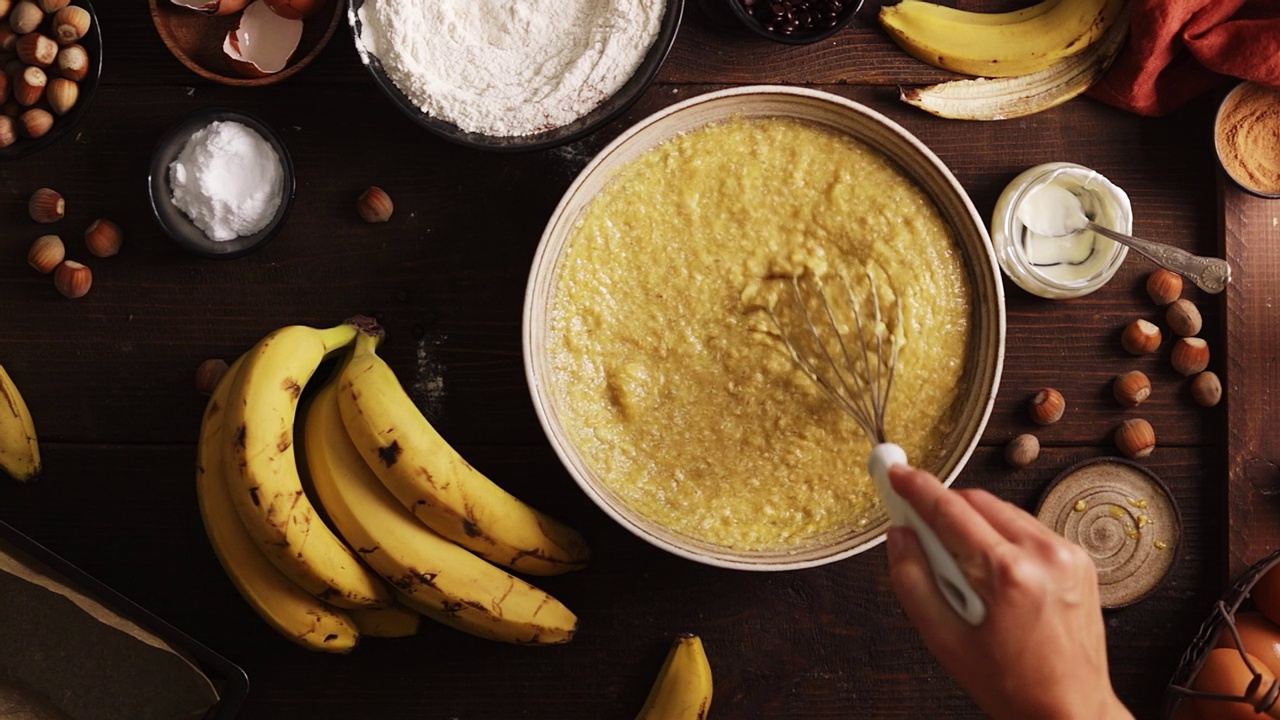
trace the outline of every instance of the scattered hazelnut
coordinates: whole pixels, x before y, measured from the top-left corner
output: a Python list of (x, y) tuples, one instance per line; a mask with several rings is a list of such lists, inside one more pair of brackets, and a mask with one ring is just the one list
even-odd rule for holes
[(1147, 420), (1139, 418), (1132, 418), (1124, 421), (1116, 430), (1114, 439), (1117, 447), (1123, 455), (1131, 459), (1145, 458), (1151, 454), (1155, 446), (1155, 436), (1153, 428)]
[(1063, 416), (1065, 409), (1065, 399), (1057, 390), (1050, 388), (1040, 389), (1032, 398), (1029, 407), (1029, 412), (1032, 420), (1039, 425), (1047, 425), (1057, 422)]
[(87, 10), (78, 6), (68, 5), (60, 10), (53, 16), (52, 29), (59, 44), (69, 44), (74, 43), (83, 38), (90, 28), (91, 17)]
[(88, 267), (75, 261), (67, 260), (57, 266), (54, 272), (54, 284), (58, 291), (66, 297), (73, 299), (83, 297), (90, 289), (92, 282), (92, 273)]
[(394, 210), (393, 204), (388, 194), (378, 186), (370, 186), (358, 197), (357, 209), (362, 219), (369, 223), (379, 223), (388, 221)]
[(1115, 398), (1119, 404), (1127, 408), (1136, 407), (1149, 397), (1151, 390), (1151, 384), (1148, 377), (1140, 371), (1133, 370), (1121, 374), (1116, 377), (1113, 384), (1113, 391)]
[(1213, 371), (1204, 371), (1193, 377), (1190, 383), (1190, 392), (1193, 399), (1197, 404), (1206, 407), (1214, 407), (1220, 402), (1222, 394), (1222, 386), (1218, 377)]
[(17, 142), (18, 133), (17, 128), (17, 123), (13, 118), (6, 115), (0, 114), (0, 148), (5, 148), (11, 146)]
[(29, 200), (28, 207), (30, 217), (37, 222), (44, 223), (51, 223), (62, 219), (65, 214), (65, 199), (57, 192), (48, 188), (40, 188), (34, 192)]
[(52, 114), (40, 108), (32, 108), (22, 113), (17, 119), (24, 136), (30, 139), (38, 139), (48, 133), (54, 122)]
[(13, 92), (14, 99), (20, 106), (29, 107), (36, 104), (43, 96), (47, 83), (47, 75), (38, 67), (27, 67), (15, 78)]
[(1178, 299), (1170, 304), (1166, 312), (1166, 321), (1173, 333), (1179, 336), (1186, 337), (1197, 335), (1202, 327), (1202, 315), (1194, 303), (1186, 299)]
[(212, 395), (219, 381), (229, 367), (224, 360), (216, 358), (206, 360), (200, 363), (196, 370), (195, 379), (196, 390), (203, 395)]
[(1157, 305), (1163, 306), (1173, 302), (1181, 296), (1183, 285), (1182, 277), (1174, 272), (1162, 268), (1156, 270), (1149, 275), (1146, 282), (1146, 289), (1153, 302)]
[(9, 17), (9, 23), (12, 30), (19, 35), (24, 35), (35, 31), (44, 20), (44, 14), (37, 5), (29, 0), (24, 0), (13, 7)]
[(38, 0), (38, 3), (43, 12), (50, 14), (55, 13), (68, 5), (71, 0)]
[(45, 68), (53, 64), (56, 59), (58, 51), (58, 45), (54, 40), (39, 33), (29, 33), (18, 38), (15, 48), (18, 58), (23, 62), (29, 65)]
[(1008, 464), (1016, 468), (1023, 468), (1033, 463), (1038, 457), (1040, 450), (1040, 444), (1036, 436), (1029, 434), (1021, 434), (1012, 439), (1005, 448), (1005, 458)]
[(58, 53), (54, 65), (59, 75), (71, 81), (80, 82), (88, 75), (89, 61), (87, 52), (81, 45), (69, 45), (61, 48)]
[(63, 78), (55, 78), (49, 81), (46, 93), (47, 102), (52, 110), (58, 115), (65, 115), (74, 107), (78, 100), (79, 88), (76, 82)]
[(1137, 319), (1130, 323), (1123, 331), (1121, 341), (1123, 348), (1132, 355), (1142, 355), (1155, 351), (1160, 345), (1162, 338), (1160, 329), (1152, 323), (1144, 319)]
[(33, 243), (28, 252), (27, 257), (28, 262), (34, 269), (43, 274), (47, 274), (53, 271), (65, 258), (65, 247), (60, 237), (53, 235), (45, 235), (40, 237)]
[(1173, 346), (1171, 360), (1173, 368), (1185, 376), (1194, 375), (1206, 369), (1209, 363), (1210, 355), (1207, 342), (1201, 338), (1193, 337), (1185, 337), (1179, 339)]
[(98, 257), (104, 258), (116, 255), (122, 246), (122, 231), (116, 223), (106, 219), (97, 219), (85, 231), (85, 243), (90, 253)]

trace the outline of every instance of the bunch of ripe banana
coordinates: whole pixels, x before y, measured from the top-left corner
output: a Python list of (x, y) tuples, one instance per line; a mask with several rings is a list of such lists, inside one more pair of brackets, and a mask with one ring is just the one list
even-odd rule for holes
[(24, 482), (35, 478), (41, 470), (41, 460), (35, 428), (28, 408), (18, 390), (4, 368), (0, 365), (0, 469), (15, 479)]
[(1085, 92), (1106, 71), (1126, 40), (1129, 24), (1125, 0), (1046, 0), (1019, 10), (1002, 13), (982, 13), (965, 11), (922, 0), (906, 0), (880, 9), (880, 20), (891, 37), (913, 57), (941, 68), (978, 77), (919, 88), (902, 89), (902, 100), (941, 117), (976, 120), (996, 120), (1025, 116), (1059, 105)]
[[(574, 636), (577, 617), (555, 598), (501, 568), (534, 575), (553, 575), (585, 566), (590, 552), (578, 532), (526, 505), (471, 467), (430, 425), (376, 351), (382, 331), (370, 320), (358, 318), (327, 330), (293, 325), (270, 333), (227, 369), (207, 404), (198, 445), (197, 486), (202, 518), (216, 556), (242, 595), (263, 618), (286, 637), (310, 649), (333, 652), (350, 651), (360, 635), (413, 635), (420, 615), (483, 638), (522, 644), (566, 643)], [(295, 456), (294, 429), (302, 390), (326, 357), (344, 350), (335, 372), (302, 411), (302, 442), (308, 488)], [(321, 519), (317, 503), (333, 527)]]

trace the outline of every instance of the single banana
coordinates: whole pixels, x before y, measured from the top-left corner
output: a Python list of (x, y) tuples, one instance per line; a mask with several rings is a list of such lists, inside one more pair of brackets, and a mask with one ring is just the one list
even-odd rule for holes
[(237, 359), (218, 383), (207, 405), (201, 427), (197, 453), (197, 493), (203, 524), (217, 558), (239, 592), (254, 610), (270, 625), (288, 639), (311, 650), (339, 653), (348, 652), (356, 645), (359, 635), (357, 626), (350, 616), (312, 596), (290, 580), (270, 562), (247, 532), (233, 503), (225, 472), (223, 447), (229, 439), (223, 422), (231, 384), (242, 363)]
[(1060, 60), (1079, 53), (1099, 40), (1120, 14), (1125, 0), (1042, 0), (1052, 5), (1043, 12), (1006, 13), (994, 16), (957, 10), (939, 11), (936, 4), (923, 0), (903, 0), (898, 4), (881, 7), (880, 19), (887, 32), (908, 53), (924, 62), (955, 72), (982, 77), (1017, 77), (1044, 71)]
[(29, 410), (17, 388), (3, 367), (0, 365), (0, 469), (19, 481), (30, 481), (39, 475), (42, 466), (36, 432)]
[(413, 516), (377, 479), (349, 438), (338, 407), (338, 386), (335, 381), (322, 388), (305, 413), (303, 444), (309, 472), (318, 500), (337, 529), (368, 564), (384, 576), (400, 594), (399, 601), (433, 619), (478, 636), (515, 643), (568, 643), (576, 630), (577, 618), (561, 602), (526, 582), (507, 573), (430, 530)]
[(636, 720), (706, 720), (712, 700), (713, 685), (711, 669), (700, 638), (691, 634), (683, 634), (677, 637)]
[(360, 608), (347, 611), (354, 621), (362, 636), (384, 638), (410, 637), (417, 634), (420, 626), (421, 614), (399, 603), (395, 603), (385, 608)]
[(968, 120), (1003, 120), (1030, 115), (1064, 103), (1082, 94), (1106, 72), (1127, 38), (1129, 25), (1127, 12), (1123, 12), (1101, 40), (1082, 52), (1060, 61), (1047, 69), (1030, 75), (1007, 78), (977, 78), (951, 81), (924, 87), (902, 89), (900, 97), (903, 101), (939, 117)]
[(298, 400), (304, 386), (327, 354), (350, 343), (358, 332), (354, 325), (346, 324), (323, 330), (300, 326), (289, 326), (270, 333), (244, 355), (243, 364), (230, 387), (224, 420), (229, 441), (223, 443), (226, 471), (233, 501), (247, 530), (266, 555), (286, 576), (314, 595), (338, 607), (384, 607), (391, 602), (393, 594), (324, 523), (304, 491), (295, 458), (293, 436)]
[(529, 574), (550, 575), (584, 567), (590, 554), (584, 539), (575, 530), (526, 505), (469, 465), (433, 428), (401, 386), (390, 367), (375, 354), (378, 338), (364, 334), (357, 338), (355, 350), (339, 378), (339, 401), (343, 422), (363, 458), (389, 490), (429, 528), (496, 564)]

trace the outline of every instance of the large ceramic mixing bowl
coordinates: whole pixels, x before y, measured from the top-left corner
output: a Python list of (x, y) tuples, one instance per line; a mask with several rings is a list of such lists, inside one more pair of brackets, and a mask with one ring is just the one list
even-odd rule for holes
[(611, 143), (583, 170), (565, 194), (546, 227), (528, 281), (523, 320), (523, 350), (526, 373), (535, 409), (552, 447), (581, 489), (607, 514), (630, 532), (657, 546), (685, 558), (715, 566), (754, 570), (789, 570), (828, 563), (862, 552), (882, 541), (889, 524), (886, 517), (810, 545), (774, 551), (745, 551), (710, 544), (676, 532), (633, 510), (615, 494), (584, 459), (563, 426), (560, 400), (551, 386), (547, 312), (555, 290), (556, 274), (572, 230), (587, 206), (622, 166), (676, 135), (733, 118), (787, 117), (846, 134), (882, 152), (931, 197), (949, 226), (963, 256), (973, 297), (970, 340), (966, 356), (965, 384), (946, 449), (935, 471), (948, 485), (957, 477), (977, 444), (988, 419), (1000, 380), (1005, 342), (1005, 307), (1001, 280), (984, 222), (961, 185), (933, 152), (902, 127), (865, 106), (831, 94), (799, 88), (752, 86), (711, 93), (674, 105), (643, 120)]

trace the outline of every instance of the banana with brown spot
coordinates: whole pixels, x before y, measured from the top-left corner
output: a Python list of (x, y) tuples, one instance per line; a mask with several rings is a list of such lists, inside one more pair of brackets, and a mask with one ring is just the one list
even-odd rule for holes
[(343, 422), (363, 459), (397, 499), (432, 530), (496, 564), (529, 574), (550, 575), (584, 567), (590, 552), (580, 533), (520, 501), (469, 465), (427, 421), (400, 384), (390, 367), (375, 353), (379, 338), (363, 333), (356, 339), (354, 352), (338, 379), (338, 400)]
[(384, 576), (400, 594), (398, 601), (434, 620), (481, 637), (521, 644), (548, 644), (569, 642), (577, 627), (577, 617), (560, 602), (535, 586), (511, 575), (435, 533), (416, 519), (381, 483), (354, 446), (345, 429), (339, 409), (336, 382), (324, 386), (305, 411), (303, 448), (317, 499), (338, 531), (368, 564)]
[(251, 537), (275, 566), (308, 592), (338, 607), (386, 607), (394, 595), (323, 522), (303, 489), (293, 446), (293, 430), (300, 393), (326, 355), (351, 343), (358, 331), (352, 323), (326, 329), (290, 325), (270, 333), (245, 354), (242, 367), (230, 387), (224, 422), (232, 440), (223, 444), (226, 473), (234, 504)]
[(335, 653), (349, 652), (357, 643), (360, 633), (352, 617), (316, 598), (291, 581), (270, 562), (247, 532), (233, 503), (225, 472), (223, 445), (228, 441), (223, 421), (231, 383), (242, 363), (238, 360), (224, 373), (207, 405), (201, 427), (197, 453), (197, 493), (202, 520), (216, 557), (239, 592), (260, 617), (287, 639), (311, 650)]
[(0, 365), (0, 469), (19, 481), (28, 481), (38, 476), (42, 466), (35, 427), (27, 405), (5, 369)]
[(636, 720), (706, 720), (711, 704), (713, 689), (712, 673), (701, 639), (693, 634), (682, 634), (676, 638), (652, 688)]

